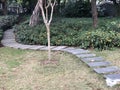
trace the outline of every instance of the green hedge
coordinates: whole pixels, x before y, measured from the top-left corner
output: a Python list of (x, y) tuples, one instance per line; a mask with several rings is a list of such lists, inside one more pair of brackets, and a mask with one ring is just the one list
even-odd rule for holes
[[(102, 27), (102, 22), (100, 27), (99, 27), (95, 30), (91, 27), (92, 25), (91, 21), (86, 21), (86, 19), (83, 20), (85, 21), (81, 21), (76, 19), (65, 19), (65, 17), (63, 21), (63, 19), (59, 20), (54, 20), (51, 26), (51, 45), (59, 45), (74, 46), (78, 46), (82, 48), (97, 48), (101, 50), (106, 49), (112, 48), (115, 47), (119, 47), (120, 45), (120, 35), (118, 31), (119, 27), (114, 29), (117, 29), (115, 30), (110, 26), (111, 28), (106, 29), (106, 25), (103, 25)], [(47, 45), (47, 37), (46, 30), (44, 24), (39, 25), (35, 27), (29, 27), (28, 22), (25, 22), (20, 25), (16, 25), (15, 28), (15, 30), (16, 40), (21, 43), (28, 44), (36, 44)]]
[(9, 16), (4, 16), (1, 18), (0, 19), (0, 29), (7, 30), (5, 29), (9, 28), (15, 24), (18, 20), (18, 16), (12, 15), (7, 15)]

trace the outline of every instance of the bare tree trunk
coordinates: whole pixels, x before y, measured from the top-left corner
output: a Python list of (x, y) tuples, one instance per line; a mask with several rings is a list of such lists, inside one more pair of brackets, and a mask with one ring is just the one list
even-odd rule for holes
[(4, 0), (3, 5), (3, 14), (6, 15), (7, 13), (7, 2), (8, 1)]
[[(45, 25), (47, 30), (47, 34), (48, 46), (48, 59), (50, 62), (51, 58), (51, 54), (50, 41), (50, 25), (52, 20), (54, 7), (56, 2), (56, 0), (54, 0), (53, 4), (51, 0), (48, 0), (48, 3), (46, 2), (44, 2), (48, 4), (45, 4), (45, 6), (43, 5), (44, 4), (43, 0), (39, 0), (38, 2), (40, 7), (43, 19)], [(48, 8), (51, 7), (51, 11), (50, 16), (49, 18), (48, 12)], [(43, 8), (45, 7), (45, 9)]]
[(93, 23), (93, 27), (96, 28), (97, 26), (98, 20), (97, 13), (96, 0), (91, 0), (92, 12)]
[(48, 58), (50, 62), (51, 58), (51, 52), (50, 45), (51, 47), (50, 42), (50, 25), (46, 25), (47, 30), (47, 34), (48, 46), (48, 56), (50, 58)]
[(30, 18), (29, 25), (29, 26), (33, 26), (32, 27), (38, 24), (39, 23), (39, 19), (40, 9), (38, 1), (33, 12)]

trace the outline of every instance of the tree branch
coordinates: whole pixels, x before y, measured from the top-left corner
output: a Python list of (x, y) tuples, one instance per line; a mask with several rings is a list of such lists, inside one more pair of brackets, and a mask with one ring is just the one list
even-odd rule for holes
[[(50, 24), (52, 20), (54, 8), (56, 1), (57, 0), (54, 0), (54, 3), (52, 3), (50, 2), (51, 9), (51, 13), (50, 18), (48, 23), (50, 26)], [(52, 0), (50, 0), (50, 1), (51, 1)]]
[(46, 25), (47, 21), (45, 16), (45, 13), (43, 7), (43, 2), (44, 1), (40, 0), (38, 2), (41, 9), (43, 20)]

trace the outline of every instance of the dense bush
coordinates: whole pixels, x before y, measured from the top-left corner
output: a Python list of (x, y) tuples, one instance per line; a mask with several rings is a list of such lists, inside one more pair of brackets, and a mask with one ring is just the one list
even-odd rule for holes
[[(115, 28), (117, 30), (114, 30), (114, 26), (108, 26), (112, 28), (107, 28), (105, 24), (103, 27), (101, 23), (101, 27), (98, 27), (95, 31), (92, 27), (91, 28), (92, 24), (90, 19), (73, 19), (63, 18), (65, 19), (53, 20), (53, 23), (51, 25), (51, 45), (59, 45), (74, 46), (78, 46), (84, 48), (97, 48), (101, 50), (103, 49), (107, 49), (115, 47), (119, 47), (120, 45), (120, 36), (119, 32), (115, 32), (118, 31), (119, 31), (119, 27), (117, 28)], [(35, 27), (30, 27), (28, 26), (28, 22), (25, 22), (20, 25), (16, 25), (15, 28), (15, 30), (16, 40), (21, 43), (28, 44), (38, 44), (47, 45), (47, 37), (46, 30), (44, 24), (39, 25)]]
[(9, 15), (7, 16), (2, 16), (0, 19), (0, 42), (1, 44), (1, 40), (3, 35), (3, 31), (4, 31), (9, 28), (13, 26), (18, 20), (18, 16)]
[(78, 0), (80, 1), (73, 2), (75, 3), (71, 2), (68, 2), (68, 3), (65, 7), (62, 12), (63, 15), (67, 17), (90, 17), (91, 15), (90, 10), (91, 12), (91, 4), (89, 2)]
[(13, 25), (17, 22), (18, 16), (8, 15), (9, 16), (5, 16), (1, 18), (0, 19), (0, 29), (1, 29), (5, 30)]
[(120, 34), (114, 31), (108, 30), (110, 31), (106, 30), (106, 31), (98, 29), (98, 30), (93, 31), (89, 31), (85, 33), (85, 34), (80, 37), (81, 41), (82, 47), (87, 48), (85, 47), (97, 48), (101, 50), (106, 49), (112, 48), (115, 47), (119, 47), (120, 45), (120, 37), (119, 36)]

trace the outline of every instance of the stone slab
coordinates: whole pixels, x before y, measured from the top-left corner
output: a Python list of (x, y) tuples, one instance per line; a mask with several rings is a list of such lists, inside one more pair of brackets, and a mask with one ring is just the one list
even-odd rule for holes
[(110, 64), (110, 62), (104, 61), (102, 62), (92, 62), (88, 63), (87, 62), (88, 66), (93, 67), (98, 67), (105, 66), (109, 66)]
[(58, 46), (56, 47), (55, 47), (51, 50), (62, 50), (62, 51), (68, 46)]
[(108, 73), (116, 72), (120, 70), (117, 66), (109, 66), (111, 67), (99, 68), (94, 68), (94, 71), (99, 74), (103, 74)]
[(62, 51), (69, 52), (73, 51), (71, 50), (77, 50), (73, 47), (69, 47), (62, 49)]
[(15, 48), (20, 49), (24, 49), (22, 50), (28, 49), (32, 46), (28, 45), (25, 45), (19, 44), (13, 44), (12, 46)]
[[(48, 50), (48, 47), (46, 46), (44, 47), (39, 49), (42, 50)], [(55, 47), (56, 46), (52, 46), (50, 47), (51, 49)]]
[(73, 51), (74, 50), (70, 51), (72, 54), (77, 55), (86, 53), (90, 53), (89, 52), (88, 50), (75, 50)]
[(15, 41), (15, 39), (3, 39), (2, 42), (11, 42)]
[(63, 50), (74, 50), (76, 48), (72, 47), (68, 47)]
[(63, 51), (74, 54), (75, 55), (77, 55), (85, 53), (89, 53), (90, 51), (82, 49), (71, 47), (70, 48), (66, 48), (61, 51)]
[(81, 55), (76, 55), (77, 57), (82, 58), (95, 57), (97, 55), (95, 54), (79, 54)]
[(111, 86), (110, 87), (114, 86), (118, 84), (120, 84), (120, 73), (118, 74), (116, 74), (104, 75), (105, 79), (106, 77), (106, 82), (107, 86)]
[(45, 47), (46, 46), (42, 46), (32, 45), (33, 46), (28, 48), (28, 49), (35, 50), (40, 50), (40, 49)]
[(104, 61), (104, 58), (100, 57), (92, 57), (88, 58), (82, 58), (81, 60), (84, 62), (95, 62)]
[(104, 75), (105, 78), (108, 78), (113, 80), (120, 79), (120, 73), (118, 74), (114, 74)]

